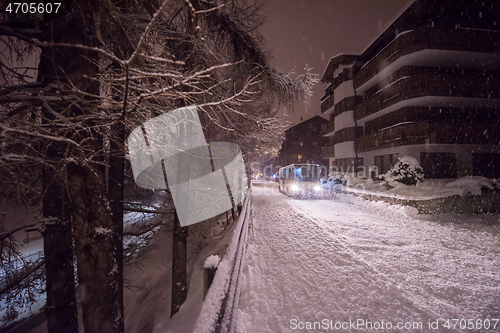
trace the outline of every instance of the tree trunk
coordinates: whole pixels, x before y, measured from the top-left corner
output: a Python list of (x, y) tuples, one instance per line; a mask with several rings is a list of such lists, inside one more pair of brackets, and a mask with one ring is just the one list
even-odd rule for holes
[(104, 177), (88, 166), (72, 166), (70, 170), (71, 174), (69, 185), (73, 208), (74, 234), (75, 238), (78, 267), (80, 297), (82, 305), (84, 327), (86, 332), (104, 332), (108, 333), (123, 332), (123, 322), (122, 309), (118, 303), (121, 276), (118, 270), (117, 254), (118, 250), (115, 245), (114, 225), (110, 213), (103, 196), (104, 192)]
[[(123, 333), (122, 298), (119, 291), (122, 286), (122, 277), (117, 258), (123, 255), (119, 243), (121, 231), (116, 232), (106, 194), (106, 179), (103, 165), (104, 159), (102, 154), (89, 159), (90, 155), (103, 151), (103, 138), (94, 128), (95, 123), (89, 122), (84, 124), (86, 130), (69, 130), (66, 135), (79, 144), (82, 151), (74, 153), (69, 149), (67, 155), (73, 160), (67, 164), (68, 180), (67, 188), (71, 205), (72, 223), (77, 261), (78, 280), (85, 332), (100, 333)], [(98, 81), (92, 79), (99, 75), (98, 58), (97, 52), (67, 47), (53, 47), (54, 54), (50, 60), (55, 72), (56, 81), (70, 82), (76, 89), (99, 97), (100, 89)], [(60, 18), (54, 25), (47, 39), (51, 41), (92, 46), (96, 39), (93, 34), (94, 20), (99, 10), (99, 2), (94, 0), (83, 0), (78, 2), (79, 6), (71, 8), (71, 13)], [(70, 116), (77, 116), (83, 113), (76, 105), (69, 105), (64, 112)], [(117, 194), (112, 190), (112, 195)]]
[[(43, 168), (43, 187), (45, 194), (43, 198), (43, 217), (49, 220), (44, 225), (43, 231), (46, 279), (47, 301), (45, 311), (47, 319), (47, 326), (48, 332), (78, 332), (77, 312), (75, 292), (75, 280), (73, 262), (73, 241), (71, 227), (71, 218), (68, 194), (64, 186), (66, 179), (66, 173), (63, 169), (59, 174), (51, 168)], [(38, 70), (38, 80), (46, 85), (55, 81), (57, 75), (53, 63), (55, 53), (53, 48), (42, 48)], [(47, 150), (47, 157), (55, 159), (64, 158), (65, 146), (53, 142)]]
[(117, 137), (115, 139), (111, 138), (110, 147), (108, 189), (108, 199), (112, 215), (113, 233), (113, 242), (116, 253), (116, 259), (118, 275), (117, 280), (118, 287), (116, 300), (120, 315), (123, 319), (123, 229), (123, 205), (124, 183), (124, 151), (125, 129), (123, 122), (119, 122), (111, 127), (111, 133)]
[(63, 187), (58, 184), (50, 175), (48, 171), (44, 169), (44, 189), (46, 192), (43, 201), (43, 216), (51, 221), (45, 224), (43, 232), (46, 276), (46, 284), (47, 300), (45, 313), (47, 317), (47, 326), (48, 332), (67, 333), (78, 332), (77, 309), (75, 295), (75, 283), (73, 261), (73, 249), (70, 218), (69, 214), (68, 199)]
[(173, 245), (172, 257), (173, 255), (172, 264), (171, 301), (171, 316), (178, 312), (180, 307), (186, 299), (187, 295), (187, 271), (186, 273), (187, 255), (186, 248), (188, 231), (188, 227), (181, 227), (177, 213), (175, 209), (174, 214)]

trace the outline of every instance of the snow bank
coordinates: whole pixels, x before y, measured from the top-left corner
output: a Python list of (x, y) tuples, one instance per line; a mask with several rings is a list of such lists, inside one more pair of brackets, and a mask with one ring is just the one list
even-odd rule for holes
[[(364, 206), (375, 211), (380, 214), (389, 215), (395, 218), (409, 218), (418, 216), (418, 209), (414, 207), (403, 205), (398, 205), (392, 204), (382, 201), (362, 201)], [(349, 198), (343, 201), (346, 203), (355, 204), (360, 204), (359, 198), (349, 196)]]
[[(217, 272), (203, 304), (200, 314), (198, 318), (193, 332), (212, 332), (219, 318), (222, 304), (227, 295), (231, 298), (231, 293), (227, 291), (235, 287), (231, 280), (235, 279), (235, 268), (239, 271), (242, 267), (233, 267), (244, 258), (238, 257), (242, 255), (241, 247), (246, 245), (246, 233), (241, 228), (248, 227), (245, 223), (249, 215), (247, 212), (250, 208), (251, 200), (251, 194), (249, 194), (237, 223), (225, 255), (218, 267)], [(243, 242), (240, 242), (240, 235), (243, 239)], [(236, 286), (237, 293), (239, 290), (239, 286)], [(235, 303), (237, 307), (238, 302)], [(231, 305), (230, 301), (227, 302)]]
[(214, 269), (218, 267), (220, 260), (219, 256), (217, 255), (210, 255), (205, 261), (203, 268), (208, 269)]
[[(126, 332), (150, 332), (154, 333), (177, 332), (192, 332), (203, 303), (203, 266), (207, 257), (214, 254), (222, 256), (225, 252), (236, 223), (233, 223), (223, 230), (225, 215), (217, 222), (210, 220), (190, 226), (187, 249), (188, 261), (187, 265), (188, 285), (188, 294), (186, 300), (175, 315), (170, 319), (172, 248), (172, 230), (163, 226), (160, 232), (154, 232), (150, 241), (156, 244), (155, 248), (145, 254), (136, 262), (124, 268), (126, 287), (124, 291)], [(203, 228), (205, 233), (200, 233)], [(143, 238), (137, 241), (143, 242)], [(198, 244), (201, 240), (203, 244)]]
[(462, 193), (460, 195), (462, 196), (467, 194), (476, 195), (482, 195), (482, 188), (487, 188), (485, 189), (493, 190), (494, 188), (491, 182), (487, 178), (483, 177), (466, 177), (464, 178), (460, 178), (449, 183), (444, 186), (447, 188), (451, 188), (460, 189)]
[(404, 200), (425, 200), (449, 197), (457, 195), (461, 196), (470, 195), (481, 195), (483, 190), (494, 190), (497, 181), (483, 177), (466, 177), (455, 179), (428, 179), (419, 183), (415, 186), (410, 186), (395, 182), (392, 188), (384, 181), (375, 181), (368, 179), (349, 177), (345, 190), (349, 192), (363, 194), (371, 194), (384, 197), (389, 197)]

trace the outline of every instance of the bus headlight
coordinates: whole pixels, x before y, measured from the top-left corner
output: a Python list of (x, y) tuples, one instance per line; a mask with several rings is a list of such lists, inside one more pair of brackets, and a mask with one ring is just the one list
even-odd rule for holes
[(295, 185), (295, 184), (291, 186), (292, 191), (297, 191), (299, 189), (297, 185)]
[(314, 188), (315, 191), (320, 191), (321, 189), (322, 188), (318, 185), (314, 186)]

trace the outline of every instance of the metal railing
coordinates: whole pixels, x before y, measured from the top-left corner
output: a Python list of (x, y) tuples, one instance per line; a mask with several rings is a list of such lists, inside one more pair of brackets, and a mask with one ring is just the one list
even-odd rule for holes
[(227, 252), (218, 267), (212, 285), (207, 294), (193, 332), (199, 333), (218, 332), (235, 332), (236, 318), (238, 308), (242, 276), (244, 265), (247, 242), (248, 227), (250, 217), (251, 195), (251, 190), (245, 201), (234, 232), (227, 248)]
[(334, 121), (333, 119), (329, 121), (328, 122), (321, 125), (321, 135), (326, 136), (324, 135), (329, 135), (329, 136), (333, 135), (334, 129)]
[(457, 29), (435, 28), (428, 27), (418, 29), (401, 35), (388, 44), (384, 49), (366, 63), (354, 76), (354, 88), (357, 89), (384, 68), (395, 61), (402, 56), (426, 49), (445, 50), (491, 53), (497, 52), (500, 45), (500, 33), (496, 31), (475, 30), (467, 29)]
[(486, 77), (477, 76), (469, 77), (465, 77), (457, 75), (437, 75), (426, 73), (416, 75), (402, 78), (391, 84), (386, 87), (354, 107), (354, 118), (357, 121), (404, 100), (428, 96), (461, 97), (467, 97), (479, 99), (495, 99), (500, 97), (500, 84), (495, 80), (490, 80)]
[(322, 152), (322, 156), (324, 159), (331, 158), (335, 157), (335, 147), (332, 143), (332, 145), (326, 146), (321, 148)]
[(334, 94), (331, 94), (321, 102), (321, 111), (323, 114), (327, 111), (334, 106)]
[(355, 144), (355, 149), (360, 152), (412, 144), (424, 144), (430, 137), (430, 125), (426, 122), (417, 122), (413, 123), (400, 125), (361, 137), (356, 139)]

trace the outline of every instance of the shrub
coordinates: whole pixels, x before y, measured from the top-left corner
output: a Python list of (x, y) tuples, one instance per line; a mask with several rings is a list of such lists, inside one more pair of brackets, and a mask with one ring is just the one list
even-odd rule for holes
[(419, 163), (415, 158), (409, 156), (405, 156), (397, 159), (400, 160), (385, 174), (381, 175), (381, 178), (386, 181), (390, 184), (396, 181), (406, 185), (414, 186), (418, 183), (424, 181), (424, 175), (423, 170)]

